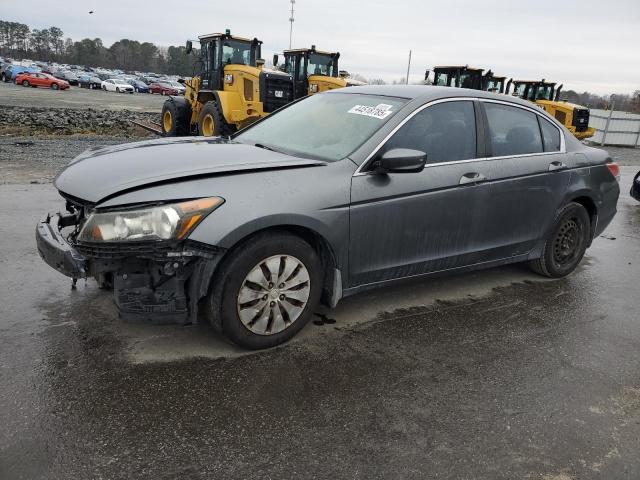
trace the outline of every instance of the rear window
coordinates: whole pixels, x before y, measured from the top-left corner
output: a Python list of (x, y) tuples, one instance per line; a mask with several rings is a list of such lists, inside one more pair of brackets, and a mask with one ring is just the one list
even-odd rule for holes
[(491, 143), (493, 156), (507, 156), (540, 153), (544, 151), (541, 134), (536, 114), (525, 109), (496, 103), (484, 102), (484, 106), (486, 111), (491, 139)]

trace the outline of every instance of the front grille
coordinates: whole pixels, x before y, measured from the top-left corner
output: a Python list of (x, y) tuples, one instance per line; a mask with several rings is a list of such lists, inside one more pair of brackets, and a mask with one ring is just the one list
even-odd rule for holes
[(176, 246), (162, 242), (123, 242), (119, 243), (79, 243), (75, 245), (76, 250), (82, 255), (88, 258), (107, 259), (116, 259), (136, 257), (136, 258), (145, 257), (166, 257), (167, 252), (175, 251)]
[(589, 123), (590, 114), (588, 109), (575, 109), (574, 111), (572, 124), (576, 128), (576, 132), (582, 132), (587, 130)]
[(186, 256), (214, 256), (224, 251), (222, 248), (206, 244), (191, 240), (186, 240), (181, 243), (177, 242), (131, 242), (109, 243), (90, 243), (86, 242), (74, 244), (74, 248), (86, 258), (103, 259), (144, 258), (164, 258), (171, 257), (174, 253), (189, 252)]
[(259, 79), (260, 83), (260, 99), (263, 104), (263, 111), (268, 114), (289, 103), (293, 100), (293, 84), (291, 76), (283, 73), (271, 72), (263, 72), (260, 75)]

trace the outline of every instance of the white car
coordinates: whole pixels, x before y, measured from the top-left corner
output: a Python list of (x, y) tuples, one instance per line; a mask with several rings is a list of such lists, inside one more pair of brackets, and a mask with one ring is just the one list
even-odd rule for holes
[(101, 86), (102, 90), (107, 91), (114, 91), (119, 93), (123, 92), (127, 92), (132, 94), (134, 92), (134, 88), (130, 85), (124, 82), (124, 80), (114, 79), (109, 79), (102, 81)]

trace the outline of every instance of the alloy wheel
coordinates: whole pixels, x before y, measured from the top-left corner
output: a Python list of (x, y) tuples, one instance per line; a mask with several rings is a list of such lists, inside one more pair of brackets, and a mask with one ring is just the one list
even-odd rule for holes
[(243, 325), (252, 332), (258, 335), (273, 335), (283, 331), (295, 322), (299, 318), (308, 302), (311, 290), (309, 272), (303, 263), (298, 259), (289, 255), (276, 255), (267, 258), (258, 263), (245, 278), (239, 290), (237, 301), (237, 313)]

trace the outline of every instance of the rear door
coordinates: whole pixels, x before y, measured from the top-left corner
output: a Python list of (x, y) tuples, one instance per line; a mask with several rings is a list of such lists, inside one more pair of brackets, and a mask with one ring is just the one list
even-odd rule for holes
[(487, 211), (487, 222), (483, 237), (486, 260), (493, 260), (511, 257), (529, 252), (544, 233), (553, 220), (566, 191), (570, 175), (567, 169), (563, 135), (558, 127), (549, 121), (533, 107), (529, 108), (511, 103), (483, 99), (484, 118), (487, 123), (487, 150), (492, 159), (493, 177)]
[[(478, 131), (476, 113), (479, 106), (471, 99), (462, 98), (435, 102), (418, 109), (363, 166), (362, 171), (355, 174), (352, 181), (352, 201), (350, 211), (350, 250), (349, 257), (350, 283), (352, 287), (452, 268), (475, 263), (478, 239), (484, 225), (483, 206), (490, 192), (486, 181), (492, 176), (485, 163), (476, 159), (485, 155), (478, 151), (477, 138), (482, 136)], [(396, 148), (408, 148), (427, 152), (427, 166), (422, 172), (379, 174), (368, 171), (366, 166), (387, 151)]]

